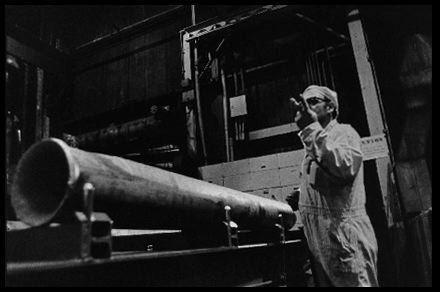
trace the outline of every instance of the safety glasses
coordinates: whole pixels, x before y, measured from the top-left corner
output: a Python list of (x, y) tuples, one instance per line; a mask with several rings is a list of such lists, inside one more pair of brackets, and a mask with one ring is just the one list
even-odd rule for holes
[(310, 98), (309, 98), (305, 101), (311, 106), (313, 106), (317, 104), (322, 102), (326, 102), (330, 101), (329, 99), (317, 97), (312, 97)]

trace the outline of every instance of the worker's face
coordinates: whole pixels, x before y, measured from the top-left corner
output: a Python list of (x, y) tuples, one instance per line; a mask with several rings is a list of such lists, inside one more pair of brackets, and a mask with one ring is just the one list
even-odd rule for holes
[(318, 121), (322, 121), (332, 117), (332, 114), (334, 110), (334, 106), (329, 99), (318, 97), (312, 96), (314, 97), (309, 97), (305, 99), (309, 106), (311, 110), (315, 112), (317, 115)]

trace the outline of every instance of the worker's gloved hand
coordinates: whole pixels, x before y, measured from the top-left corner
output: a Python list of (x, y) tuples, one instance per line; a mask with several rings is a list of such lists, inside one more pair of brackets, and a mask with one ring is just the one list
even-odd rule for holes
[(310, 108), (309, 104), (305, 101), (304, 97), (300, 94), (300, 95), (294, 98), (290, 98), (290, 102), (294, 105), (294, 107), (298, 109), (296, 112), (295, 121), (298, 126), (300, 130), (304, 129), (305, 127), (314, 122), (318, 121), (317, 116), (317, 114)]
[(294, 190), (291, 194), (286, 197), (286, 201), (291, 207), (293, 211), (297, 211), (298, 210), (298, 206), (300, 191), (299, 189), (294, 189)]

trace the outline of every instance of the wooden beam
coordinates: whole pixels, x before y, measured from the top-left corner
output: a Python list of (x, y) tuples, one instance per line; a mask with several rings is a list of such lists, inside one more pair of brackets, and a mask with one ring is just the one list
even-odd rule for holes
[[(381, 107), (379, 89), (376, 83), (376, 78), (374, 68), (368, 50), (367, 41), (359, 14), (359, 10), (355, 9), (348, 13), (348, 26), (359, 79), (365, 108), (370, 135), (376, 135), (385, 134), (389, 142), (388, 133), (384, 113)], [(390, 166), (392, 163), (391, 158), (392, 154), (389, 150), (390, 155), (386, 157), (375, 159), (377, 169), (377, 173), (380, 185), (383, 205), (387, 220), (388, 227), (392, 226), (394, 222), (393, 214), (391, 208), (391, 201), (390, 196), (393, 196), (392, 191), (394, 188), (389, 180), (393, 178), (394, 173), (389, 173)]]

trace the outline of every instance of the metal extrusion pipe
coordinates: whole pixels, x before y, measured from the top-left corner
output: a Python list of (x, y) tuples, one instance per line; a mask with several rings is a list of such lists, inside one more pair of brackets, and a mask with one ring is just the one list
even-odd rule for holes
[(172, 229), (218, 226), (225, 218), (225, 206), (231, 206), (231, 218), (243, 229), (261, 229), (273, 227), (278, 222), (279, 214), (283, 215), (285, 228), (290, 228), (294, 225), (296, 217), (289, 205), (284, 203), (241, 192), (185, 176), (117, 157), (84, 151), (69, 147), (62, 140), (51, 138), (35, 144), (25, 153), (19, 163), (14, 177), (11, 194), (12, 204), (20, 220), (32, 226), (39, 226), (53, 221), (58, 218), (65, 218), (60, 214), (72, 214), (76, 210), (83, 210), (82, 189), (85, 183), (91, 183), (94, 187), (94, 211), (105, 212), (113, 219), (115, 228)]

